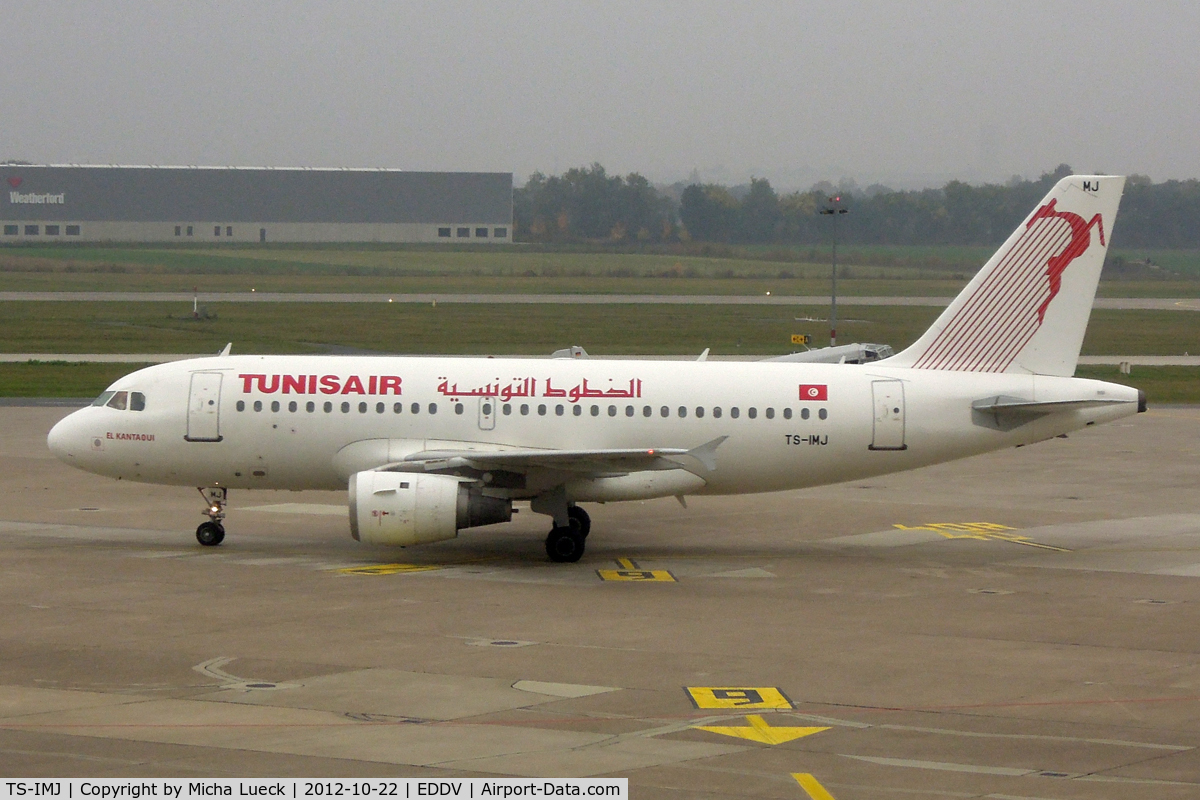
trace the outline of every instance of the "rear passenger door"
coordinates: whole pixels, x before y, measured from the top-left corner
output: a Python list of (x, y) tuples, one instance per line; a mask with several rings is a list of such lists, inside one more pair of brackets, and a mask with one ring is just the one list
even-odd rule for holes
[(874, 413), (872, 442), (869, 449), (874, 450), (907, 450), (905, 439), (905, 408), (903, 382), (899, 380), (877, 380), (872, 382), (872, 386)]

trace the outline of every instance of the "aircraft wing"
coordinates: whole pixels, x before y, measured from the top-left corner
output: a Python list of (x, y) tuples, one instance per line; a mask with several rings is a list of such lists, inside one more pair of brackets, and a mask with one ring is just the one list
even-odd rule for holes
[(723, 436), (691, 449), (673, 448), (591, 449), (573, 450), (537, 449), (472, 450), (426, 450), (410, 454), (400, 461), (384, 466), (384, 470), (407, 471), (414, 468), (429, 472), (453, 472), (463, 470), (499, 470), (522, 473), (537, 469), (558, 472), (601, 476), (650, 470), (685, 469), (696, 471), (697, 464), (705, 471), (715, 470), (715, 451), (728, 437)]

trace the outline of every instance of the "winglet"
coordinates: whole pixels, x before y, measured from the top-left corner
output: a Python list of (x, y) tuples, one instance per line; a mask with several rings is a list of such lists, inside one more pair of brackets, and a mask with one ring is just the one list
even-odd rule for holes
[(697, 359), (698, 362), (702, 362), (706, 361), (710, 351), (710, 348), (705, 348), (702, 352)]
[(711, 472), (716, 469), (715, 453), (717, 449), (729, 436), (721, 436), (706, 443), (691, 449), (687, 451), (686, 455), (695, 458), (704, 466), (707, 471)]
[(218, 356), (223, 357), (227, 356), (231, 353), (232, 342), (230, 342), (219, 352)]

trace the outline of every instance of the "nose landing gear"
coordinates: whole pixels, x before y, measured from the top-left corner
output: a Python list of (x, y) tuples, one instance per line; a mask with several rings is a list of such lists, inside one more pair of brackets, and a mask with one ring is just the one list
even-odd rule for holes
[(225, 508), (227, 500), (227, 489), (223, 487), (199, 487), (198, 489), (205, 501), (206, 507), (203, 513), (209, 517), (209, 521), (205, 522), (198, 526), (196, 533), (197, 542), (205, 546), (215, 546), (221, 544), (225, 535), (225, 531), (221, 521), (225, 516)]

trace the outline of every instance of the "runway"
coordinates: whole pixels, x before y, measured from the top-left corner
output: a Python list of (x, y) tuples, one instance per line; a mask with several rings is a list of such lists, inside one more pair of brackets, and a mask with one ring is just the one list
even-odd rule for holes
[[(599, 294), (464, 294), (294, 293), (260, 292), (216, 293), (159, 292), (0, 292), (0, 302), (191, 302), (195, 298), (204, 303), (339, 303), (480, 304), (553, 305), (574, 304), (597, 305), (617, 304), (714, 305), (821, 306), (830, 304), (830, 296), (742, 295)], [(1093, 307), (1099, 309), (1200, 311), (1200, 298), (1096, 298)], [(903, 296), (838, 296), (838, 304), (846, 306), (947, 306), (953, 297)]]
[(60, 465), (44, 448), (45, 431), (70, 409), (0, 406), (0, 773), (10, 776), (620, 776), (636, 798), (816, 798), (814, 785), (834, 798), (1194, 798), (1200, 794), (1200, 518), (1199, 408), (1173, 406), (1048, 442), (895, 476), (775, 495), (596, 505), (588, 552), (579, 564), (550, 564), (543, 553), (544, 518), (523, 511), (512, 524), (466, 531), (457, 540), (399, 551), (364, 547), (349, 539), (343, 493), (232, 492), (225, 545), (201, 549), (191, 536), (202, 509), (195, 489), (152, 487), (89, 476)]

